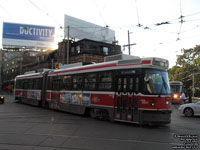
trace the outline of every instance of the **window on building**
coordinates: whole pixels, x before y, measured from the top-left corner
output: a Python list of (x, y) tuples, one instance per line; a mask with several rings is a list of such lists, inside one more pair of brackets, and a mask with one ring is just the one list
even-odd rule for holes
[(71, 47), (71, 54), (74, 54), (75, 52), (75, 51), (74, 47)]
[(103, 47), (103, 53), (104, 55), (108, 55), (108, 47)]
[(76, 46), (76, 53), (79, 54), (80, 52), (80, 45)]

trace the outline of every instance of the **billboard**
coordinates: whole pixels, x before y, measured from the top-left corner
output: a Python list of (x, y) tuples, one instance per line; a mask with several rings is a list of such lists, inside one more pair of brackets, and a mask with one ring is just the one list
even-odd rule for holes
[(40, 48), (52, 48), (53, 46), (54, 40), (55, 28), (54, 27), (44, 26), (32, 25), (24, 24), (20, 24), (4, 22), (3, 25), (3, 33), (2, 44), (4, 48), (9, 47), (17, 47), (21, 48), (21, 47)]
[(88, 39), (110, 43), (112, 43), (115, 39), (115, 31), (110, 29), (109, 28), (100, 26), (83, 20), (66, 15), (65, 14), (64, 21), (64, 37), (67, 37), (68, 35), (68, 30), (69, 32), (69, 37), (80, 39), (80, 40), (85, 38)]

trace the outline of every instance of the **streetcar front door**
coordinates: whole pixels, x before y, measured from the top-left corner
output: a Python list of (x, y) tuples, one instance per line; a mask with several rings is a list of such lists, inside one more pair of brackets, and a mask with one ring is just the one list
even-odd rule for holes
[(114, 115), (114, 119), (116, 120), (120, 120), (137, 122), (139, 121), (138, 118), (139, 120), (138, 114), (139, 116), (138, 109), (138, 98), (134, 96), (137, 82), (135, 77), (133, 76), (119, 76), (116, 78), (115, 87), (115, 96)]

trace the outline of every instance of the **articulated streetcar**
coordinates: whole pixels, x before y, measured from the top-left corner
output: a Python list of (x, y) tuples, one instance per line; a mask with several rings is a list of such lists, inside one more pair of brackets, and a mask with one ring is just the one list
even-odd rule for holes
[(80, 66), (62, 69), (45, 71), (40, 73), (36, 73), (21, 75), (17, 76), (15, 80), (15, 100), (20, 102), (58, 110), (78, 114), (90, 114), (92, 117), (97, 118), (136, 123), (143, 124), (166, 124), (170, 123), (171, 113), (171, 99), (169, 82), (167, 70), (168, 66), (168, 61), (160, 58), (137, 58), (135, 59), (114, 61), (82, 66)]

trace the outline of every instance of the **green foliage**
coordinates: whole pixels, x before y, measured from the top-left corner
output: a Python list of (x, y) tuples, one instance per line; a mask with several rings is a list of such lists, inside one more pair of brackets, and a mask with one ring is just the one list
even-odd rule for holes
[(168, 70), (169, 74), (169, 77), (170, 81), (182, 81), (184, 85), (186, 92), (190, 90), (192, 90), (193, 80), (193, 73), (194, 75), (195, 95), (198, 96), (200, 96), (200, 58), (200, 46), (195, 46), (194, 48), (186, 49), (182, 49), (182, 53), (184, 54), (177, 56), (177, 58), (176, 65), (171, 68)]

